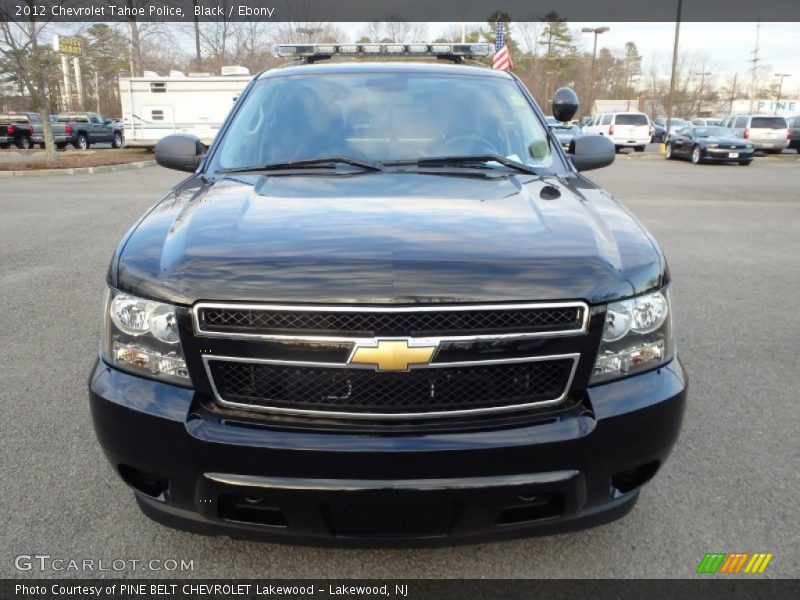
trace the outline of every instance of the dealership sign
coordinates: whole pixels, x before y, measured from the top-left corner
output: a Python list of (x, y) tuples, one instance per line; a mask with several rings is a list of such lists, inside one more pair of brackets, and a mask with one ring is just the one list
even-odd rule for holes
[(78, 56), (83, 54), (82, 40), (80, 38), (72, 37), (67, 37), (58, 35), (54, 35), (53, 46), (55, 52), (59, 52), (65, 54), (69, 54)]
[[(764, 99), (757, 99), (752, 106), (752, 112), (760, 114), (775, 114), (789, 116), (800, 114), (800, 99), (788, 99), (779, 101)], [(749, 113), (751, 110), (751, 100), (737, 100), (733, 102), (732, 109), (732, 113)]]

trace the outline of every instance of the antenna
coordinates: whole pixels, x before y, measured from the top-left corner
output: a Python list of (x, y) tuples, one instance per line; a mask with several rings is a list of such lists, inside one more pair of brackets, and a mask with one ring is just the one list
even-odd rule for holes
[(749, 61), (752, 63), (751, 80), (750, 108), (749, 112), (752, 114), (755, 109), (756, 98), (758, 91), (757, 71), (759, 59), (759, 47), (761, 23), (759, 18), (757, 22), (757, 27), (755, 45), (753, 52), (752, 50), (753, 58)]

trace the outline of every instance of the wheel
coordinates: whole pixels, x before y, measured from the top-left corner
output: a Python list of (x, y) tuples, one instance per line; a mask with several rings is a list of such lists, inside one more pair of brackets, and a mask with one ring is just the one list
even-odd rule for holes
[(673, 158), (673, 153), (672, 146), (671, 144), (667, 144), (665, 148), (665, 159), (669, 160)]
[(120, 132), (115, 132), (114, 135), (112, 143), (112, 147), (116, 149), (120, 149), (124, 146), (124, 141), (122, 136)]
[(740, 160), (738, 164), (742, 166), (747, 166), (751, 164), (752, 162), (752, 160)]
[(696, 164), (701, 164), (702, 160), (701, 150), (699, 146), (695, 146), (693, 149), (691, 157), (692, 163), (698, 165)]
[(646, 148), (646, 146), (642, 145), (644, 146), (636, 146), (635, 148), (635, 152), (644, 152)]
[(619, 153), (620, 152), (622, 147), (618, 145), (616, 145), (614, 146), (615, 150), (615, 153)]
[(58, 149), (62, 150), (66, 148), (67, 144), (62, 142), (60, 142), (55, 144), (57, 149)]
[(80, 134), (75, 145), (76, 149), (84, 150), (88, 149), (90, 145), (87, 136), (84, 134)]
[(23, 137), (17, 138), (15, 143), (16, 147), (20, 149), (31, 149), (32, 145), (29, 137)]

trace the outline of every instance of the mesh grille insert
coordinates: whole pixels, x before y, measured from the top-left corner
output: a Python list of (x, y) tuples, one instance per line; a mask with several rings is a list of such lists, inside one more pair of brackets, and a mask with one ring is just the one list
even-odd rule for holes
[(269, 334), (327, 334), (373, 336), (386, 335), (403, 336), (449, 334), (454, 335), (505, 333), (526, 333), (566, 331), (578, 331), (583, 327), (584, 309), (579, 306), (536, 307), (507, 309), (497, 308), (478, 310), (430, 310), (410, 312), (370, 312), (304, 311), (263, 308), (239, 308), (231, 306), (223, 308), (213, 307), (200, 307), (198, 317), (200, 331), (220, 333)]
[(509, 406), (554, 400), (562, 396), (568, 383), (573, 364), (573, 358), (559, 358), (533, 362), (487, 365), (413, 369), (408, 372), (381, 372), (359, 369), (294, 366), (209, 360), (209, 369), (219, 395), (225, 401), (253, 406), (335, 412), (391, 414), (444, 412)]

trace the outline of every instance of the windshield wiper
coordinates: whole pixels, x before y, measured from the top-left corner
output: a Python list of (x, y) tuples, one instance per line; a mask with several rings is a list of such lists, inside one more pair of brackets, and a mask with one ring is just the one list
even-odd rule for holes
[(239, 167), (225, 168), (217, 170), (218, 173), (235, 173), (265, 171), (300, 170), (310, 168), (330, 169), (335, 168), (337, 164), (344, 164), (360, 168), (366, 171), (375, 172), (381, 171), (384, 169), (376, 163), (344, 156), (318, 157), (317, 158), (249, 166)]
[(497, 163), (503, 166), (523, 173), (535, 175), (543, 175), (540, 171), (535, 168), (499, 155), (466, 155), (464, 156), (453, 156), (422, 158), (415, 161), (398, 161), (384, 164), (408, 164), (415, 165), (419, 167), (445, 167), (452, 166), (461, 167), (486, 168), (491, 169), (488, 163)]

